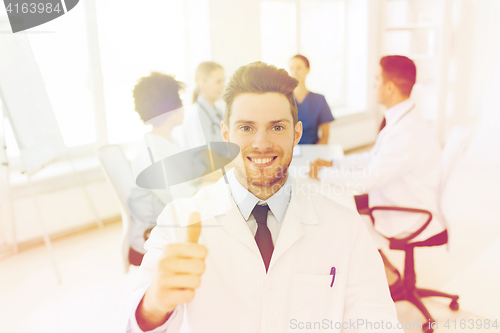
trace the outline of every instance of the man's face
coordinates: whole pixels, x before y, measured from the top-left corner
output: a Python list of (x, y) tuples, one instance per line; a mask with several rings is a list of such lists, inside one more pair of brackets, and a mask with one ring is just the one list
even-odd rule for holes
[(380, 104), (385, 105), (387, 100), (388, 100), (388, 94), (389, 94), (387, 85), (388, 83), (389, 82), (385, 82), (383, 75), (383, 70), (381, 66), (378, 66), (378, 70), (375, 79), (374, 90), (375, 88), (377, 98), (377, 102)]
[(222, 135), (225, 141), (237, 144), (241, 150), (240, 154), (235, 161), (235, 173), (239, 181), (258, 197), (263, 190), (268, 191), (269, 187), (280, 186), (286, 181), (288, 167), (291, 161), (294, 146), (298, 143), (302, 135), (302, 125), (300, 121), (294, 126), (288, 99), (283, 94), (273, 93), (259, 94), (247, 93), (236, 97), (233, 102), (229, 121), (231, 125), (222, 124)]

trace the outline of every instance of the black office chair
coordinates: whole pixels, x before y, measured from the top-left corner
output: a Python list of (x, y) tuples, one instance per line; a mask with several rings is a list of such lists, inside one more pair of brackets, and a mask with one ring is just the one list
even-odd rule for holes
[[(382, 206), (374, 206), (359, 213), (369, 215), (374, 225), (375, 225), (374, 211), (393, 211), (424, 214), (428, 215), (426, 222), (417, 231), (404, 238), (391, 238), (383, 237), (389, 240), (390, 249), (395, 250), (400, 250), (405, 252), (404, 274), (402, 280), (403, 286), (398, 292), (391, 295), (395, 302), (405, 300), (409, 301), (417, 307), (427, 320), (435, 322), (431, 315), (423, 303), (421, 299), (425, 297), (441, 297), (450, 298), (451, 302), (449, 306), (453, 311), (457, 311), (459, 308), (458, 300), (459, 296), (447, 294), (442, 292), (426, 289), (416, 287), (416, 279), (414, 255), (414, 249), (417, 247), (422, 247), (439, 246), (448, 243), (448, 234), (447, 230), (442, 232), (423, 241), (411, 243), (412, 240), (423, 232), (428, 226), (432, 219), (432, 213), (426, 210), (410, 208)], [(428, 325), (423, 325), (423, 331), (426, 333), (432, 333), (433, 329), (428, 327)]]

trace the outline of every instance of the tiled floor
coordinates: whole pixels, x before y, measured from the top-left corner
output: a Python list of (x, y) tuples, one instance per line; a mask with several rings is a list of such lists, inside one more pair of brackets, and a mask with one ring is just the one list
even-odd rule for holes
[[(121, 228), (121, 223), (111, 223), (100, 229), (95, 228), (54, 242), (54, 250), (63, 280), (62, 285), (57, 285), (45, 248), (40, 246), (0, 260), (0, 332), (13, 333), (46, 332), (54, 333), (83, 332), (88, 333), (113, 332), (116, 324), (115, 312), (135, 270), (127, 275), (123, 274), (118, 251)], [(498, 257), (500, 242), (495, 242), (467, 266), (472, 268), (467, 273), (435, 274), (434, 269), (419, 268), (421, 284), (430, 287), (440, 288), (444, 285), (446, 290), (459, 293), (462, 301), (461, 306), (469, 310), (450, 311), (448, 305), (436, 300), (425, 300), (430, 310), (438, 321), (439, 328), (435, 332), (493, 332), (498, 330), (460, 329), (460, 321), (472, 319), (476, 320), (491, 319), (495, 316), (500, 320), (498, 278), (495, 280), (496, 290), (489, 290), (490, 282), (496, 272), (493, 265), (499, 265)], [(411, 326), (415, 322), (423, 322), (424, 319), (414, 307), (406, 302), (397, 302), (399, 321)], [(418, 263), (425, 261), (434, 267), (441, 266), (445, 253), (423, 252), (417, 258)], [(421, 332), (419, 328), (405, 329), (405, 332)], [(478, 269), (484, 278), (478, 281)], [(457, 329), (453, 329), (453, 322), (456, 318)], [(396, 262), (399, 258), (396, 254), (391, 256)], [(448, 319), (450, 328), (443, 327)]]

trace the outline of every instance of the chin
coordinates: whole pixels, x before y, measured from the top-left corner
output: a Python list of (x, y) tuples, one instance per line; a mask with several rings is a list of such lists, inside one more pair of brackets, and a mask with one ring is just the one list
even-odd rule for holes
[(265, 175), (259, 174), (252, 174), (247, 171), (247, 174), (248, 178), (253, 186), (268, 187), (270, 187), (282, 181), (287, 178), (281, 173), (278, 175), (279, 174), (274, 174), (270, 176), (266, 174)]
[(251, 183), (252, 186), (263, 187), (271, 187), (277, 184), (279, 184), (285, 181), (287, 176), (289, 163), (284, 165), (282, 164), (280, 160), (275, 161), (276, 166), (271, 166), (264, 168), (255, 168), (251, 165), (245, 163), (245, 174), (247, 181)]

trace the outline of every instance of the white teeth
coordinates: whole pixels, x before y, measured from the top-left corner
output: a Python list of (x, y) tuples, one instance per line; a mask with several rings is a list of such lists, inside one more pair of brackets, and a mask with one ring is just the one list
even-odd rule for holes
[(271, 162), (273, 158), (267, 158), (265, 159), (252, 159), (253, 162), (257, 164), (265, 164)]

